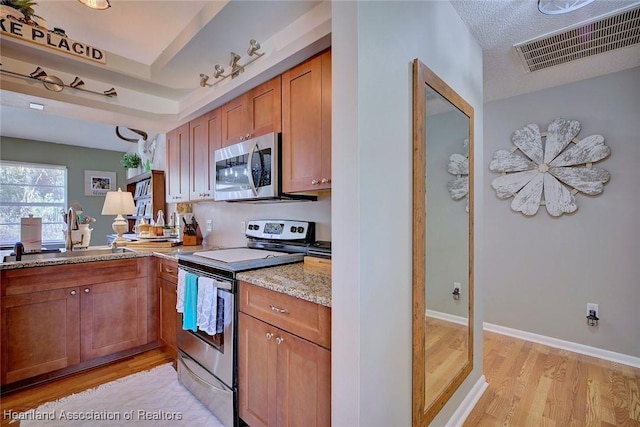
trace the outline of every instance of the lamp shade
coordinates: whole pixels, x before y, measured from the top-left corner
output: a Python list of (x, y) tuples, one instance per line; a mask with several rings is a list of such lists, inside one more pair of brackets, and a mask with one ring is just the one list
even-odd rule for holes
[(110, 4), (109, 0), (78, 0), (78, 1), (87, 6), (93, 9), (101, 10), (105, 10), (109, 8)]
[(107, 192), (102, 211), (102, 215), (131, 215), (136, 213), (136, 209), (132, 193), (128, 192), (122, 192), (120, 188), (116, 191), (111, 191)]

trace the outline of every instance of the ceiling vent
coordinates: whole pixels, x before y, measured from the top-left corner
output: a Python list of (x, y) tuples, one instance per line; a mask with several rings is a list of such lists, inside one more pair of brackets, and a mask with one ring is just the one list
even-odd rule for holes
[(640, 6), (580, 24), (536, 39), (514, 45), (526, 70), (531, 72), (606, 52), (640, 43)]

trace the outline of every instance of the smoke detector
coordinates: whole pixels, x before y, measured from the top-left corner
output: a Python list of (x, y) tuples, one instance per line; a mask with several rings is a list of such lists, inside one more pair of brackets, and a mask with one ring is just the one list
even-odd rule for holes
[(640, 43), (640, 5), (578, 24), (547, 35), (518, 44), (514, 46), (526, 70), (531, 72), (595, 55), (630, 46)]

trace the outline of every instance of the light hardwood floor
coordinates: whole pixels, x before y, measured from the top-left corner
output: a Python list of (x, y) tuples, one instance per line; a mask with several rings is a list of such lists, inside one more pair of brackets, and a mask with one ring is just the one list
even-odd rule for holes
[[(484, 332), (484, 373), (489, 383), (489, 387), (465, 422), (464, 427), (485, 426), (524, 427), (528, 426), (583, 427), (640, 426), (640, 369), (630, 367), (489, 332)], [(0, 404), (1, 410), (23, 411), (35, 408), (44, 403), (92, 388), (104, 383), (169, 362), (171, 358), (161, 350), (153, 350), (146, 353), (86, 372), (2, 397)], [(7, 426), (10, 420), (2, 418), (2, 426)], [(19, 423), (12, 423), (10, 427), (17, 427)]]
[(484, 373), (489, 385), (482, 397), (465, 422), (464, 427), (484, 426), (525, 427), (530, 426), (581, 427), (640, 426), (640, 369), (550, 347), (535, 343), (484, 331)]
[(160, 365), (173, 362), (172, 358), (161, 349), (156, 349), (81, 373), (59, 379), (48, 383), (17, 391), (2, 397), (0, 401), (1, 426), (19, 427), (19, 421), (9, 424), (11, 419), (4, 416), (5, 411), (22, 412), (30, 409), (34, 409), (44, 403), (57, 400), (72, 394), (78, 393), (138, 372), (145, 371)]

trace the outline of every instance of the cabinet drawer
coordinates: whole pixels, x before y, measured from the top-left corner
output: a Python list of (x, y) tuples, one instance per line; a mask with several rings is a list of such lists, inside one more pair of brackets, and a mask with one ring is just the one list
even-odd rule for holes
[(239, 292), (240, 300), (240, 311), (294, 334), (330, 349), (331, 339), (331, 311), (329, 307), (324, 306), (257, 286), (244, 282), (240, 282)]
[(163, 279), (173, 283), (177, 284), (178, 269), (178, 265), (176, 261), (167, 260), (167, 259), (158, 258), (157, 264), (158, 266), (158, 276)]

